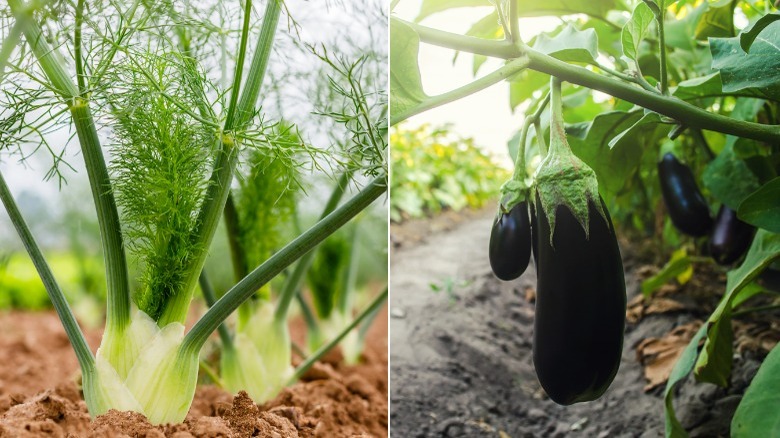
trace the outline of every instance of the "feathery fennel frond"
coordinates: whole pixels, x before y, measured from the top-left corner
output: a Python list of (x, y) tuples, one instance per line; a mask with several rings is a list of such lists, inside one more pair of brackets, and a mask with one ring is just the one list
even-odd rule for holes
[(296, 212), (297, 194), (303, 189), (300, 182), (301, 170), (299, 159), (294, 152), (303, 143), (297, 130), (291, 125), (281, 122), (272, 128), (266, 138), (271, 148), (255, 148), (247, 150), (246, 157), (241, 167), (247, 170), (239, 178), (239, 187), (236, 193), (239, 218), (239, 232), (241, 245), (246, 257), (247, 271), (257, 266), (271, 256), (284, 240), (285, 232), (289, 230)]
[(0, 152), (7, 151), (13, 155), (18, 155), (20, 161), (24, 161), (40, 150), (46, 150), (51, 157), (52, 163), (45, 176), (47, 180), (56, 177), (60, 187), (65, 180), (61, 166), (65, 166), (68, 170), (75, 171), (73, 167), (65, 160), (66, 145), (55, 145), (50, 142), (53, 132), (61, 129), (70, 123), (68, 108), (58, 104), (58, 98), (50, 90), (30, 84), (20, 85), (16, 83), (6, 83), (0, 90)]
[(386, 90), (376, 83), (373, 73), (364, 74), (371, 58), (366, 54), (354, 60), (344, 54), (330, 54), (323, 44), (320, 48), (308, 45), (309, 51), (325, 63), (330, 71), (328, 75), (329, 97), (326, 104), (316, 110), (315, 114), (328, 118), (344, 128), (344, 137), (334, 139), (335, 143), (341, 147), (347, 166), (359, 169), (365, 176), (374, 177), (387, 171), (387, 114), (388, 106)]
[(188, 266), (189, 258), (196, 250), (190, 236), (195, 224), (197, 212), (205, 194), (216, 132), (185, 110), (211, 106), (205, 101), (204, 80), (195, 63), (175, 52), (147, 53), (142, 56), (130, 55), (107, 77), (115, 83), (108, 104), (115, 120), (112, 171), (115, 177), (118, 204), (121, 208), (129, 249), (137, 255), (143, 265), (141, 288), (135, 295), (135, 301), (141, 309), (154, 319), (158, 318), (167, 298), (180, 292)]

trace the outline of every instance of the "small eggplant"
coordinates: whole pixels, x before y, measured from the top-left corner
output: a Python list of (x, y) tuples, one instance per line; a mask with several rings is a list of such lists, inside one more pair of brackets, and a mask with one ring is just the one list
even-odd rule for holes
[(720, 208), (720, 209), (710, 236), (709, 245), (710, 254), (715, 261), (721, 265), (730, 265), (741, 257), (749, 248), (755, 231), (754, 227), (738, 219), (736, 212), (724, 204)]
[(707, 202), (700, 191), (690, 168), (679, 162), (673, 154), (667, 152), (658, 164), (658, 175), (664, 201), (672, 221), (676, 228), (686, 234), (696, 237), (707, 235), (711, 230), (713, 223)]
[(531, 228), (528, 207), (528, 202), (523, 201), (513, 206), (508, 213), (499, 212), (492, 227), (489, 245), (489, 258), (492, 270), (497, 277), (504, 281), (510, 281), (519, 277), (525, 270), (529, 263), (531, 251)]

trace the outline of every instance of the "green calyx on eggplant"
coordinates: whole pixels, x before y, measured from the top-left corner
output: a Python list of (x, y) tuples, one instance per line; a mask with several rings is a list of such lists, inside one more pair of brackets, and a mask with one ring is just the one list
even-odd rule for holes
[(502, 208), (497, 215), (492, 227), (489, 245), (489, 258), (491, 267), (496, 277), (504, 281), (508, 281), (516, 279), (524, 272), (528, 265), (531, 253), (531, 228), (528, 207), (528, 202), (524, 201), (514, 205), (507, 213)]
[(710, 255), (719, 265), (729, 265), (738, 260), (749, 248), (755, 231), (755, 227), (740, 220), (737, 216), (736, 211), (723, 204), (720, 208), (710, 235), (709, 246)]
[(671, 153), (666, 153), (658, 164), (658, 175), (664, 201), (672, 222), (678, 230), (688, 235), (696, 237), (707, 235), (711, 230), (713, 223), (708, 205), (697, 184), (693, 174), (688, 166), (683, 164)]
[(595, 400), (607, 390), (619, 368), (622, 350), (626, 303), (624, 272), (615, 232), (607, 208), (599, 194), (595, 172), (570, 151), (563, 129), (560, 83), (553, 79), (551, 107), (552, 111), (550, 150), (538, 169), (534, 188), (536, 216), (533, 229), (537, 275), (536, 305), (534, 326), (533, 359), (539, 381), (551, 400), (563, 405)]

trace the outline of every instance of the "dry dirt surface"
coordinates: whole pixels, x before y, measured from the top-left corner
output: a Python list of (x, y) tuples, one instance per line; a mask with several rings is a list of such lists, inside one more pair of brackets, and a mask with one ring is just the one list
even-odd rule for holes
[[(190, 411), (184, 423), (176, 425), (151, 426), (142, 414), (112, 411), (91, 421), (77, 383), (79, 375), (77, 360), (54, 312), (34, 313), (11, 312), (0, 315), (0, 437), (174, 437), (178, 438), (195, 437), (386, 437), (388, 380), (387, 355), (387, 312), (381, 311), (367, 335), (367, 347), (360, 364), (353, 366), (344, 365), (338, 352), (328, 355), (324, 362), (318, 363), (305, 375), (301, 382), (283, 390), (276, 398), (258, 406), (244, 393), (234, 396), (214, 386), (199, 385)], [(85, 334), (94, 350), (99, 343), (100, 333), (93, 330)], [(303, 334), (295, 328), (303, 324), (293, 324), (293, 338), (300, 340)]]
[[(442, 224), (422, 225), (418, 223), (390, 227), (394, 247), (391, 259), (392, 293), (390, 303), (391, 356), (390, 427), (392, 437), (584, 437), (595, 438), (662, 437), (664, 433), (663, 388), (664, 374), (694, 331), (712, 310), (724, 288), (725, 276), (716, 270), (710, 275), (697, 274), (685, 287), (658, 293), (658, 297), (646, 303), (640, 302), (640, 279), (657, 268), (629, 249), (634, 246), (621, 242), (629, 304), (621, 365), (617, 376), (605, 395), (596, 401), (563, 407), (547, 399), (536, 378), (532, 358), (535, 282), (534, 264), (517, 280), (503, 283), (492, 275), (487, 256), (487, 245), (494, 212), (488, 208), (459, 221), (447, 217)], [(768, 348), (778, 342), (778, 312), (767, 312), (766, 320), (745, 322), (754, 332), (769, 333), (762, 348), (736, 348), (731, 384), (725, 389), (688, 378), (681, 386), (676, 398), (677, 416), (693, 437), (728, 437), (730, 418)], [(740, 332), (742, 321), (735, 321), (735, 339), (747, 338), (755, 343), (756, 337)]]

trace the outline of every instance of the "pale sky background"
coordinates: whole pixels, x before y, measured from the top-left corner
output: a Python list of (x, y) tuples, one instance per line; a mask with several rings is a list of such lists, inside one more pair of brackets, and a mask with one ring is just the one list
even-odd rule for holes
[[(433, 109), (407, 119), (406, 126), (418, 126), (425, 123), (436, 125), (452, 123), (454, 132), (463, 137), (473, 137), (478, 145), (500, 159), (500, 163), (511, 169), (512, 164), (507, 152), (507, 142), (519, 128), (522, 121), (523, 106), (519, 107), (514, 114), (510, 111), (508, 82), (502, 82), (465, 98)], [(473, 81), (472, 68), (473, 55), (461, 53), (454, 65), (452, 61), (455, 51), (420, 43), (419, 61), (424, 91), (429, 95), (437, 95), (459, 87)], [(463, 34), (478, 20), (492, 12), (493, 8), (489, 0), (484, 0), (486, 7), (456, 8), (426, 17), (420, 24), (442, 30)], [(561, 22), (558, 18), (521, 18), (520, 30), (522, 39), (526, 41), (538, 33), (551, 30)], [(393, 11), (393, 15), (411, 22), (418, 14), (423, 0), (401, 0)], [(479, 78), (501, 67), (505, 61), (489, 57), (478, 72)]]

